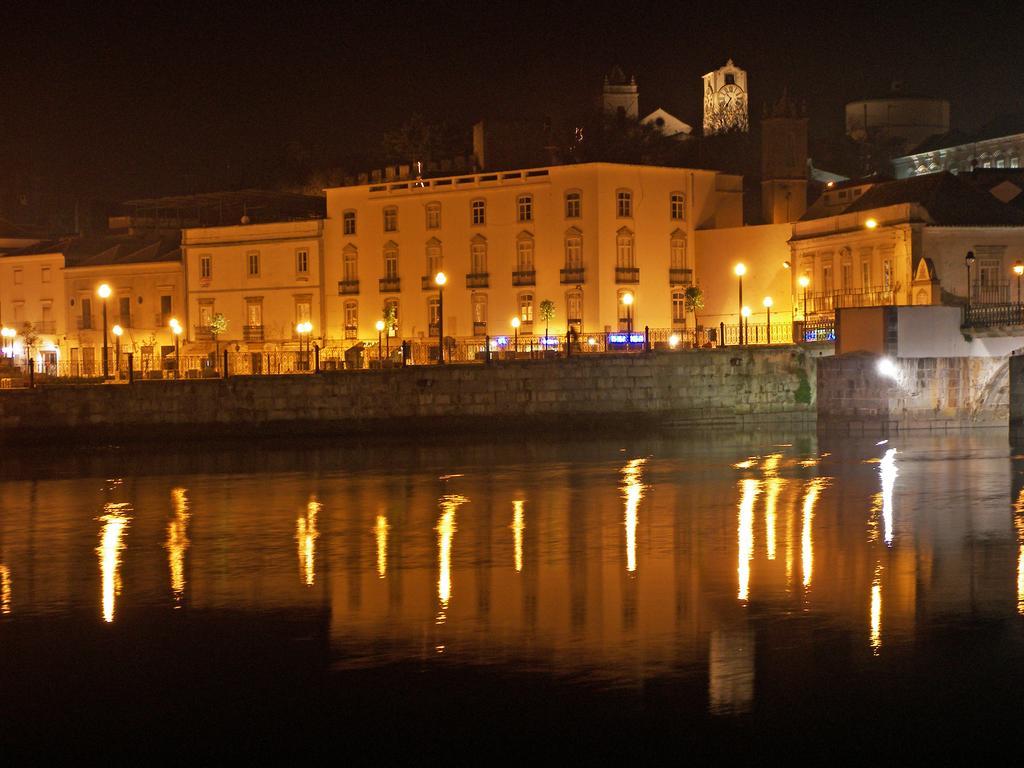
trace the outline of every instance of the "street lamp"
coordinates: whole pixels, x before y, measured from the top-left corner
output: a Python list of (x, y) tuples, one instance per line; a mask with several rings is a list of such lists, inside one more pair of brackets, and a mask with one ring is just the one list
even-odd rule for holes
[(447, 281), (447, 278), (443, 271), (439, 271), (433, 280), (438, 287), (438, 364), (443, 366), (444, 362), (443, 331), (443, 288)]
[(746, 267), (742, 262), (735, 265), (734, 270), (733, 270), (738, 279), (738, 287), (739, 291), (738, 296), (738, 306), (740, 309), (741, 318), (740, 323), (740, 334), (739, 343), (743, 346), (744, 340), (742, 315), (743, 297), (743, 277), (746, 273)]
[(17, 333), (15, 329), (6, 327), (3, 327), (0, 331), (0, 337), (2, 337), (2, 344), (5, 355), (7, 352), (7, 347), (11, 346), (13, 350), (13, 341)]
[(975, 257), (974, 252), (969, 250), (966, 254), (965, 259), (965, 264), (967, 272), (967, 281), (966, 304), (968, 314), (970, 310), (971, 294), (971, 268), (975, 262)]
[(109, 284), (103, 283), (98, 287), (97, 292), (98, 296), (103, 300), (102, 307), (103, 329), (103, 365), (102, 367), (104, 380), (109, 377), (109, 360), (108, 343), (107, 320), (107, 300), (110, 296), (112, 292)]
[(1017, 302), (1019, 308), (1021, 304), (1021, 278), (1024, 273), (1024, 262), (1017, 260), (1013, 267), (1013, 271), (1017, 278)]
[(518, 330), (521, 324), (520, 318), (517, 316), (512, 318), (511, 323), (514, 330), (514, 350), (516, 355), (518, 355)]
[(762, 303), (766, 310), (766, 314), (767, 336), (766, 340), (769, 345), (771, 342), (771, 323), (770, 316), (771, 308), (773, 305), (773, 301), (770, 296), (766, 296)]
[(312, 330), (312, 323), (307, 321), (296, 324), (296, 332), (299, 334), (301, 359), (301, 370), (308, 370), (309, 335)]
[(169, 326), (173, 335), (175, 346), (175, 378), (176, 380), (180, 378), (180, 358), (179, 337), (182, 332), (182, 328), (177, 319), (172, 317), (169, 322)]
[(115, 337), (115, 369), (118, 374), (120, 373), (120, 353), (121, 337), (123, 333), (123, 330), (119, 324), (115, 324), (112, 328), (112, 332)]
[(874, 218), (868, 218), (864, 223), (864, 225), (867, 229), (872, 230), (878, 227), (878, 221)]
[(802, 288), (803, 298), (803, 319), (806, 323), (807, 307), (807, 288), (810, 283), (810, 278), (806, 274), (800, 276), (798, 279), (798, 285)]
[(635, 298), (631, 292), (627, 292), (622, 295), (622, 304), (626, 307), (627, 319), (627, 330), (626, 349), (630, 349), (630, 338), (632, 334), (632, 306)]
[(741, 338), (744, 338), (744, 345), (749, 343), (748, 325), (751, 314), (751, 309), (747, 306), (742, 306), (740, 312), (741, 316), (740, 325)]
[(378, 360), (381, 361), (382, 359), (382, 332), (384, 331), (385, 325), (384, 320), (378, 320), (375, 325), (376, 329), (378, 332)]

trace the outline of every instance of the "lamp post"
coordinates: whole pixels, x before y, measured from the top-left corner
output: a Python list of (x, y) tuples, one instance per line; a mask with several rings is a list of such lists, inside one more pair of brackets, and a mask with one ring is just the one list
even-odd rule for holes
[(312, 323), (307, 321), (296, 324), (296, 332), (299, 334), (301, 359), (301, 370), (309, 370), (308, 361), (310, 334), (312, 330)]
[(13, 340), (16, 335), (16, 330), (12, 328), (4, 327), (0, 331), (0, 337), (2, 337), (2, 343), (3, 353), (7, 356), (7, 349), (9, 346), (13, 348)]
[(805, 274), (800, 276), (798, 279), (798, 285), (802, 288), (803, 310), (803, 319), (806, 324), (807, 310), (807, 288), (810, 282), (810, 278)]
[(743, 322), (742, 318), (743, 296), (743, 277), (746, 272), (746, 267), (742, 262), (735, 265), (734, 272), (738, 279), (738, 306), (740, 314), (740, 335), (739, 340), (740, 346), (744, 344)]
[(443, 288), (447, 281), (447, 278), (443, 271), (439, 271), (433, 280), (438, 287), (438, 364), (443, 366), (444, 362), (443, 309)]
[(762, 303), (766, 310), (766, 319), (767, 335), (766, 340), (769, 345), (771, 344), (771, 322), (770, 315), (773, 304), (773, 300), (770, 296), (766, 296)]
[(176, 380), (180, 378), (180, 356), (179, 337), (182, 332), (182, 328), (177, 319), (172, 317), (168, 323), (174, 338), (175, 350), (175, 378)]
[(966, 303), (967, 313), (969, 314), (970, 310), (971, 296), (971, 268), (976, 260), (975, 257), (974, 252), (969, 250), (966, 254), (965, 259), (965, 264), (967, 272), (967, 280)]
[(107, 320), (107, 300), (111, 294), (111, 289), (108, 284), (104, 283), (98, 287), (97, 292), (98, 296), (103, 300), (102, 305), (103, 335), (103, 365), (102, 367), (104, 380), (109, 377), (109, 354), (108, 343)]
[(626, 292), (622, 297), (622, 304), (626, 307), (627, 319), (627, 330), (626, 349), (629, 350), (632, 331), (632, 306), (635, 298), (631, 292)]
[(1021, 278), (1024, 273), (1024, 262), (1017, 260), (1013, 267), (1013, 272), (1015, 273), (1017, 280), (1017, 298), (1018, 312), (1020, 311), (1021, 303)]
[(741, 316), (740, 325), (741, 335), (744, 339), (744, 344), (749, 344), (749, 335), (748, 330), (749, 318), (751, 315), (751, 309), (747, 306), (742, 306), (740, 312)]
[(119, 324), (115, 324), (112, 328), (112, 332), (115, 338), (115, 370), (119, 377), (120, 369), (120, 355), (121, 337), (123, 333), (123, 330)]
[(518, 354), (518, 330), (521, 323), (520, 318), (517, 316), (512, 318), (511, 323), (514, 330), (514, 350), (517, 357)]
[(385, 327), (385, 324), (383, 320), (378, 320), (375, 325), (376, 329), (378, 332), (378, 358), (379, 362), (382, 361), (382, 333)]

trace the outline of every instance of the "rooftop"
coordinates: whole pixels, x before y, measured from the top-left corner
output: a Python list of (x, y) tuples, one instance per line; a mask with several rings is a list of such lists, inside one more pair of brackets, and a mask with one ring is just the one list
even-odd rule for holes
[(42, 242), (4, 254), (0, 258), (57, 253), (63, 254), (67, 268), (160, 262), (175, 262), (181, 260), (180, 239), (175, 237), (138, 237), (103, 236), (99, 237), (74, 237)]

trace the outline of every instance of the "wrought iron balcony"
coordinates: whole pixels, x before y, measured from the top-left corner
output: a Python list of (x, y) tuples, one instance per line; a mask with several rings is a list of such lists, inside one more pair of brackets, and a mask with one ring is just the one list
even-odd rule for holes
[(342, 280), (338, 282), (338, 295), (357, 295), (359, 292), (359, 282), (358, 278), (353, 280)]
[(421, 277), (421, 289), (424, 291), (431, 291), (438, 290), (439, 286), (435, 283), (435, 276), (426, 275)]
[(400, 292), (400, 278), (396, 276), (394, 277), (384, 277), (379, 279), (379, 292)]
[(693, 282), (693, 270), (686, 268), (670, 268), (669, 273), (669, 280), (671, 285), (691, 285)]
[(194, 336), (196, 340), (213, 340), (213, 334), (210, 326), (196, 325), (194, 328)]
[(512, 274), (512, 284), (515, 286), (532, 286), (536, 284), (536, 270), (523, 270), (521, 271), (514, 271)]
[(639, 267), (616, 267), (615, 272), (615, 282), (618, 284), (639, 284)]
[(468, 273), (466, 276), (466, 288), (487, 288), (489, 285), (489, 273), (485, 272), (480, 273)]
[(264, 339), (264, 326), (260, 325), (250, 326), (248, 325), (243, 327), (243, 339), (247, 342), (262, 342)]
[(584, 279), (585, 275), (584, 268), (580, 267), (578, 268), (568, 268), (560, 270), (560, 280), (561, 284), (572, 284), (572, 285), (584, 283)]
[(474, 335), (479, 336), (483, 336), (487, 334), (487, 322), (478, 322), (474, 321), (473, 326), (473, 331)]
[(1018, 303), (986, 304), (977, 304), (973, 303), (965, 309), (964, 326), (972, 328), (983, 327), (1005, 326), (1024, 325), (1024, 306)]
[(971, 286), (971, 304), (990, 304), (995, 305), (1006, 304), (1010, 304), (1010, 286), (1009, 282), (1003, 281), (995, 282), (991, 281), (985, 282), (975, 281)]

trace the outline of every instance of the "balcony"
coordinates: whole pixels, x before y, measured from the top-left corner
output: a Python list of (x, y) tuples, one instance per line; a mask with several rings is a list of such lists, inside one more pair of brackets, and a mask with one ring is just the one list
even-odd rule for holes
[(400, 278), (396, 276), (394, 277), (384, 277), (379, 279), (379, 291), (383, 293), (392, 293), (400, 291)]
[(894, 304), (895, 295), (892, 289), (881, 286), (872, 286), (867, 288), (853, 289), (847, 289), (801, 294), (797, 296), (798, 304), (803, 304), (807, 315), (831, 313), (840, 308), (886, 306)]
[(677, 268), (670, 268), (669, 273), (669, 279), (670, 285), (693, 285), (693, 269)]
[(478, 322), (474, 321), (473, 326), (473, 334), (476, 336), (485, 336), (487, 333), (487, 322)]
[(421, 276), (421, 289), (424, 291), (431, 291), (439, 289), (436, 283), (435, 284), (434, 276), (426, 276)]
[(1009, 282), (1001, 281), (975, 281), (971, 287), (971, 304), (987, 304), (991, 305), (998, 304), (1010, 304), (1010, 286)]
[(489, 273), (485, 272), (480, 273), (468, 273), (466, 276), (466, 288), (487, 288), (489, 285)]
[(615, 267), (615, 282), (618, 284), (639, 284), (639, 268), (635, 267)]
[(561, 284), (565, 284), (576, 285), (584, 283), (584, 279), (585, 273), (583, 267), (577, 268), (568, 268), (560, 270), (560, 280)]
[(353, 280), (342, 280), (338, 282), (338, 295), (357, 295), (359, 292), (359, 279)]
[(536, 270), (522, 270), (512, 272), (512, 282), (513, 286), (534, 286), (536, 283)]
[(197, 340), (201, 340), (212, 341), (214, 337), (210, 326), (196, 325), (194, 328), (194, 338)]
[(439, 334), (439, 324), (435, 322), (428, 324), (428, 336), (436, 338)]
[(243, 340), (247, 342), (260, 342), (264, 341), (264, 326), (260, 325), (248, 325), (243, 327)]

